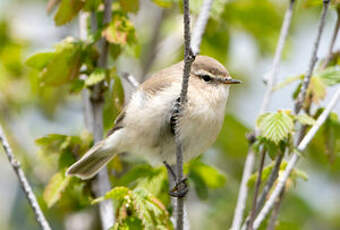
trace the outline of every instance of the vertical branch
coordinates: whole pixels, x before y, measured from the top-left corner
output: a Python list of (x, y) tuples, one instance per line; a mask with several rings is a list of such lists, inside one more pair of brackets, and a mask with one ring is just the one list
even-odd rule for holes
[[(286, 168), (282, 175), (279, 179), (277, 184), (274, 190), (262, 209), (254, 222), (254, 229), (258, 229), (260, 225), (273, 206), (276, 200), (280, 194), (285, 185), (288, 178), (296, 163), (299, 158), (299, 153), (295, 152), (292, 156), (288, 163)], [(340, 86), (338, 86), (337, 90), (327, 107), (319, 117), (316, 122), (303, 139), (297, 147), (297, 151), (301, 152), (304, 151), (307, 146), (328, 116), (329, 114), (336, 104), (336, 103), (340, 101)]]
[(312, 57), (310, 60), (309, 67), (304, 79), (301, 89), (301, 90), (297, 98), (297, 100), (295, 104), (295, 114), (299, 113), (303, 105), (308, 87), (312, 76), (315, 65), (317, 61), (317, 54), (319, 46), (321, 40), (321, 36), (324, 28), (326, 15), (329, 7), (330, 0), (323, 0), (323, 7), (320, 22), (318, 27), (318, 31), (316, 40), (315, 40), (312, 53)]
[[(103, 94), (103, 87), (102, 83), (96, 84), (93, 89), (89, 94), (86, 90), (83, 93), (83, 101), (85, 109), (85, 120), (87, 124), (87, 128), (93, 132), (94, 140), (96, 142), (100, 141), (103, 137), (103, 105), (104, 101)], [(105, 200), (99, 204), (99, 209), (102, 226), (102, 228), (106, 230), (113, 226), (114, 222), (114, 211), (112, 203), (110, 200)], [(110, 190), (110, 184), (109, 179), (106, 168), (100, 171), (92, 183), (92, 188), (94, 192), (97, 197), (102, 196), (108, 191)], [(100, 51), (100, 55), (97, 64), (98, 67), (106, 69), (107, 68), (108, 52), (109, 45), (107, 41), (103, 38), (101, 38), (98, 43), (98, 47)], [(111, 19), (111, 10), (112, 0), (104, 0), (104, 16), (103, 23), (106, 24), (110, 23)], [(96, 33), (97, 27), (97, 22), (95, 13), (91, 13), (91, 19), (90, 17), (92, 31)], [(82, 34), (86, 39), (86, 25), (84, 22), (79, 24), (82, 26), (80, 30)]]
[[(195, 58), (192, 54), (190, 47), (190, 42), (191, 38), (190, 33), (190, 19), (189, 4), (189, 0), (184, 0), (184, 49), (185, 49), (184, 54), (184, 67), (183, 74), (182, 87), (180, 95), (180, 100), (178, 106), (178, 114), (180, 114), (187, 100), (187, 93), (191, 68), (191, 66)], [(176, 154), (177, 178), (176, 184), (180, 184), (183, 179), (183, 148), (179, 133), (178, 127), (176, 127), (175, 130)], [(178, 197), (176, 204), (176, 230), (183, 230), (184, 224), (184, 197)]]
[[(195, 27), (194, 33), (195, 35), (193, 43), (195, 45), (191, 48), (190, 20), (189, 0), (183, 0), (184, 14), (184, 55), (184, 64), (182, 86), (177, 110), (178, 115), (180, 116), (185, 105), (187, 101), (187, 94), (192, 63), (194, 62), (195, 58), (199, 51), (199, 47), (201, 42), (202, 37), (209, 15), (210, 7), (211, 9), (212, 0), (206, 0), (203, 4), (201, 12), (199, 16), (199, 21)], [(180, 185), (183, 180), (183, 148), (178, 128), (176, 126), (175, 131), (176, 153), (177, 179), (176, 183)], [(183, 230), (184, 224), (184, 197), (178, 197), (176, 204), (176, 230)]]
[(35, 218), (42, 230), (51, 230), (51, 228), (44, 215), (35, 196), (29, 183), (24, 173), (18, 160), (16, 159), (4, 133), (1, 126), (0, 127), (0, 141), (2, 146), (11, 166), (15, 172), (18, 178), (20, 186), (21, 186), (29, 203), (32, 208), (35, 215)]
[[(266, 90), (259, 113), (260, 114), (264, 113), (266, 110), (272, 97), (271, 97), (273, 90), (272, 91), (278, 71), (284, 45), (286, 41), (293, 14), (293, 8), (296, 0), (290, 0), (290, 4), (285, 14), (284, 20), (282, 25), (280, 34), (271, 69), (269, 73), (266, 78), (267, 82), (267, 86)], [(240, 185), (239, 194), (236, 207), (235, 209), (233, 221), (231, 229), (236, 230), (240, 229), (242, 222), (243, 214), (246, 204), (248, 190), (247, 186), (247, 182), (250, 176), (253, 169), (255, 157), (253, 150), (251, 148), (251, 142), (247, 155), (246, 161), (243, 172), (241, 184)], [(258, 136), (259, 130), (256, 129), (254, 134)]]

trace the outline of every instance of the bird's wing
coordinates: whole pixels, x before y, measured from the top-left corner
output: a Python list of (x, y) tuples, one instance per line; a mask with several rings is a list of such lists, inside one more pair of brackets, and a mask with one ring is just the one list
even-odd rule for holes
[(180, 80), (183, 72), (183, 62), (181, 62), (176, 64), (162, 70), (156, 73), (140, 85), (140, 88), (146, 93), (150, 95), (155, 95), (166, 88), (170, 87), (174, 81), (176, 81)]
[[(147, 94), (154, 96), (155, 95), (166, 88), (170, 87), (174, 81), (176, 81), (180, 80), (183, 72), (183, 62), (181, 62), (176, 64), (162, 70), (158, 72), (151, 76), (151, 77), (141, 84), (137, 90), (142, 90)], [(129, 105), (127, 104), (123, 109), (114, 122), (114, 127), (108, 131), (107, 136), (109, 136), (115, 132), (117, 130), (122, 128), (123, 127), (123, 123), (125, 116), (126, 107)]]

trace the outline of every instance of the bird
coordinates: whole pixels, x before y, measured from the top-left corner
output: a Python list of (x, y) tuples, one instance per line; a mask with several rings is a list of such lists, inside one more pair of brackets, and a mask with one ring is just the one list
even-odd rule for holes
[(115, 120), (113, 129), (109, 132), (106, 138), (98, 142), (76, 162), (68, 168), (66, 174), (70, 176), (76, 176), (84, 180), (92, 178), (117, 154), (128, 152), (144, 158), (154, 165), (164, 162), (175, 165), (176, 159), (176, 149), (174, 123), (176, 121), (176, 134), (182, 144), (184, 161), (187, 161), (206, 151), (215, 141), (223, 125), (225, 110), (231, 84), (240, 84), (240, 81), (232, 78), (226, 68), (219, 62), (211, 57), (198, 55), (192, 64), (189, 80), (187, 100), (176, 120), (172, 116), (178, 102), (181, 89), (184, 65), (183, 61), (161, 70), (142, 83), (132, 95), (130, 100)]

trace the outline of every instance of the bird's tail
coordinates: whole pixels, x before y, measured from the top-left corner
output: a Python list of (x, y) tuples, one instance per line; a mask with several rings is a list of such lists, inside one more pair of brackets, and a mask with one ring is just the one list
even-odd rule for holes
[(68, 175), (73, 175), (85, 180), (85, 179), (89, 179), (96, 175), (100, 170), (102, 168), (113, 158), (115, 154), (114, 155), (111, 148), (111, 150), (104, 147), (104, 141), (101, 141), (96, 144), (79, 160), (75, 163), (69, 167), (66, 173)]

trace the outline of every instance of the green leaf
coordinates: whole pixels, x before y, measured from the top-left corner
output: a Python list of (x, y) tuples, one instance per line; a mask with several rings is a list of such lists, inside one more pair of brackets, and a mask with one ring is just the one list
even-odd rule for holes
[(61, 170), (61, 171), (55, 174), (50, 180), (44, 191), (43, 196), (43, 198), (49, 208), (51, 207), (60, 199), (63, 192), (66, 188), (68, 185), (70, 181), (70, 177), (65, 176), (65, 171), (67, 170)]
[(61, 145), (66, 141), (67, 137), (66, 135), (56, 134), (48, 134), (48, 135), (38, 139), (35, 140), (36, 144), (38, 145), (42, 148), (51, 153), (59, 153)]
[(265, 115), (258, 117), (261, 118), (257, 121), (257, 125), (261, 132), (261, 135), (269, 140), (270, 140), (277, 144), (281, 141), (289, 137), (287, 136), (292, 133), (294, 128), (293, 118), (284, 111), (278, 111), (280, 112), (273, 113), (269, 113)]
[(296, 116), (297, 119), (301, 124), (306, 125), (314, 125), (315, 123), (315, 119), (310, 116), (306, 114), (300, 114)]
[(92, 86), (104, 80), (106, 76), (106, 71), (104, 69), (100, 68), (96, 68), (89, 76), (85, 81), (85, 84), (87, 87)]
[(54, 56), (56, 54), (53, 52), (41, 52), (43, 53), (38, 53), (33, 55), (26, 60), (25, 64), (32, 68), (34, 68), (41, 71), (44, 67), (45, 68)]
[(325, 98), (326, 94), (326, 86), (324, 82), (319, 77), (313, 76), (310, 81), (309, 88), (308, 86), (307, 94), (305, 102), (307, 105), (311, 103), (311, 101), (315, 103), (318, 103)]
[(104, 196), (96, 198), (97, 199), (93, 200), (92, 204), (99, 203), (97, 202), (102, 202), (104, 200), (109, 199), (120, 200), (124, 198), (129, 193), (129, 189), (126, 187), (115, 187), (104, 195)]
[(76, 16), (83, 6), (85, 1), (81, 0), (61, 0), (61, 2), (58, 9), (56, 14), (54, 18), (55, 24), (58, 26), (62, 25), (69, 22)]
[(136, 42), (136, 38), (135, 29), (133, 25), (130, 21), (125, 15), (118, 13), (114, 13), (112, 16), (112, 20), (110, 24), (102, 31), (102, 36), (109, 42), (113, 44), (124, 45), (129, 44), (127, 45), (131, 45)]
[(139, 7), (139, 0), (119, 0), (120, 4), (122, 8), (125, 12), (129, 12), (136, 13), (138, 11)]
[(50, 61), (41, 73), (40, 81), (44, 84), (52, 86), (58, 86), (66, 83), (78, 77), (79, 71), (81, 65), (82, 51), (82, 47), (80, 42), (74, 42), (72, 38), (68, 38), (62, 42), (56, 47), (56, 51), (54, 56), (52, 57)]
[(86, 0), (85, 3), (84, 7), (83, 8), (84, 11), (88, 11), (90, 12), (97, 11), (98, 8), (102, 1), (100, 0)]
[(321, 78), (323, 82), (329, 86), (331, 86), (340, 83), (340, 67), (338, 66), (332, 66), (327, 68), (318, 74), (317, 76)]
[(226, 180), (226, 176), (217, 169), (204, 163), (199, 158), (193, 160), (189, 162), (186, 170), (188, 170), (188, 177), (193, 181), (197, 195), (202, 199), (206, 199), (208, 196), (208, 188), (214, 189), (223, 187), (225, 184)]

